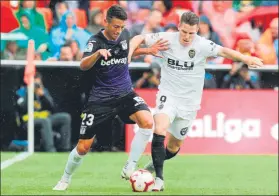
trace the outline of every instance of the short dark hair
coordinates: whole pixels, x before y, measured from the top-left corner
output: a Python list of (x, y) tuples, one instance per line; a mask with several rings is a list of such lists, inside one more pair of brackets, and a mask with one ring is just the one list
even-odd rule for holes
[(61, 47), (61, 48), (66, 47), (71, 47), (72, 40), (67, 40)]
[(122, 20), (127, 20), (127, 14), (123, 7), (122, 7), (118, 5), (114, 5), (112, 6), (108, 9), (106, 18), (109, 23), (112, 19), (112, 18), (116, 18)]
[(188, 24), (192, 26), (195, 25), (199, 25), (199, 17), (194, 13), (190, 11), (186, 12), (185, 12), (182, 14), (180, 22), (183, 23)]

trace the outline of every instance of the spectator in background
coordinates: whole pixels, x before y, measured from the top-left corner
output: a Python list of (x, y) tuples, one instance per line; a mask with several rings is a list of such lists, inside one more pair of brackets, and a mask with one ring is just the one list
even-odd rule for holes
[(52, 5), (51, 3), (50, 8), (52, 10), (53, 16), (53, 27), (54, 27), (58, 26), (63, 15), (68, 11), (69, 11), (69, 7), (67, 3), (68, 2), (63, 1), (61, 2), (57, 2), (54, 6), (54, 4)]
[(177, 28), (176, 24), (172, 23), (168, 23), (164, 28), (164, 32), (178, 32), (178, 26)]
[[(160, 11), (156, 10), (152, 10), (149, 15), (149, 16), (144, 23), (136, 24), (134, 24), (131, 28), (130, 32), (131, 38), (135, 36), (140, 34), (155, 33), (162, 32), (163, 30), (160, 25), (160, 24), (162, 20), (162, 14)], [(133, 61), (150, 63), (152, 62), (153, 56), (151, 55), (147, 55), (145, 56), (141, 56), (133, 58)]]
[(235, 11), (240, 12), (248, 12), (252, 11), (255, 7), (257, 7), (261, 5), (261, 0), (254, 1), (250, 0), (233, 0), (233, 2), (232, 6)]
[[(75, 59), (74, 52), (72, 51), (75, 51), (77, 52), (77, 50), (80, 50), (75, 48), (76, 47), (74, 43), (78, 43), (75, 41), (70, 40), (68, 41), (64, 44), (64, 45), (60, 47), (59, 56), (51, 57), (48, 59), (46, 60), (51, 61), (74, 61)], [(78, 54), (80, 55), (77, 55), (79, 58), (81, 54)], [(73, 50), (72, 47), (74, 48)], [(73, 46), (71, 45), (73, 44)]]
[[(34, 118), (35, 130), (39, 129), (43, 142), (43, 146), (45, 151), (52, 152), (56, 151), (54, 144), (53, 132), (53, 128), (59, 132), (61, 137), (60, 142), (57, 147), (58, 151), (68, 151), (71, 146), (71, 116), (67, 113), (55, 113), (55, 105), (51, 96), (48, 90), (44, 86), (42, 80), (42, 75), (37, 72), (34, 80), (35, 84), (34, 93)], [(18, 89), (16, 93), (18, 97), (17, 104), (18, 110), (21, 117), (22, 123), (26, 125), (28, 121), (27, 104), (27, 87), (25, 86)]]
[(217, 44), (222, 46), (223, 45), (220, 40), (219, 35), (213, 30), (212, 25), (210, 21), (207, 16), (203, 15), (201, 15), (200, 18), (200, 24), (198, 33), (201, 37), (205, 37), (205, 38), (210, 40), (216, 43)]
[[(236, 37), (236, 42), (234, 46), (233, 47), (234, 50), (238, 51), (243, 54), (246, 55), (254, 56), (258, 57), (258, 55), (256, 51), (256, 47), (250, 36), (246, 33), (238, 33)], [(260, 76), (260, 72), (251, 70), (248, 70), (250, 76), (252, 76), (254, 82), (259, 82)], [(226, 59), (222, 62), (225, 64), (229, 64), (240, 63), (238, 62), (233, 62), (232, 60)]]
[(30, 20), (30, 24), (38, 27), (38, 28), (42, 28), (46, 33), (46, 27), (44, 17), (42, 14), (37, 11), (36, 10), (36, 5), (35, 7), (36, 1), (30, 0), (21, 0), (20, 2), (18, 11), (15, 14), (17, 19), (20, 21), (20, 17), (21, 17), (23, 13), (28, 13)]
[(179, 9), (183, 9), (185, 11), (193, 11), (193, 2), (191, 0), (183, 1), (178, 1), (172, 0), (173, 4), (173, 6)]
[[(261, 28), (263, 27), (257, 25), (254, 19), (252, 19), (244, 22), (236, 28), (235, 32), (238, 33), (246, 33), (252, 38), (253, 42), (257, 42), (260, 37), (261, 33)], [(246, 15), (249, 15), (253, 9), (254, 10), (257, 7), (261, 5), (261, 0), (256, 1), (238, 0), (234, 0), (232, 6), (235, 12), (236, 11), (238, 14), (236, 16), (238, 15), (238, 18), (241, 18)]]
[(238, 26), (235, 32), (237, 33), (235, 34), (242, 33), (246, 33), (251, 37), (252, 41), (256, 43), (259, 39), (261, 35), (262, 27), (256, 24), (256, 23), (254, 19), (249, 20), (251, 21), (247, 21)]
[(83, 53), (80, 49), (78, 42), (75, 40), (71, 40), (65, 43), (67, 44), (64, 45), (69, 45), (71, 48), (73, 56), (73, 60), (76, 61), (80, 61), (83, 55)]
[(261, 6), (278, 6), (278, 1), (276, 0), (277, 1), (269, 0), (262, 0), (261, 3), (260, 7)]
[(35, 52), (35, 55), (34, 60), (42, 61), (40, 60), (42, 60), (42, 56), (41, 53), (37, 52)]
[(127, 29), (131, 30), (131, 26), (133, 25), (141, 22), (141, 18), (138, 17), (140, 9), (135, 1), (132, 1), (128, 3), (128, 10), (127, 15), (128, 13), (128, 18), (126, 24)]
[(175, 11), (175, 7), (174, 9), (173, 4), (171, 0), (158, 0), (153, 2), (153, 9), (159, 10), (163, 15), (163, 19), (161, 23), (161, 26), (165, 26), (168, 23), (173, 23), (177, 25), (179, 24), (179, 20), (180, 20), (179, 16)]
[(233, 48), (232, 47), (235, 41), (233, 34), (236, 28), (237, 12), (235, 11), (231, 8), (233, 2), (229, 1), (202, 1), (202, 13), (208, 17), (212, 25), (213, 30), (219, 35), (222, 43), (225, 47)]
[[(257, 45), (257, 50), (259, 54), (259, 55), (263, 60), (264, 64), (277, 64), (278, 66), (278, 18), (274, 18), (271, 22), (269, 27), (262, 35)], [(264, 88), (278, 88), (278, 72), (269, 73), (264, 71), (261, 75), (262, 81), (263, 79), (262, 86)]]
[[(49, 57), (51, 48), (49, 44), (49, 37), (47, 33), (41, 28), (38, 27), (31, 23), (30, 14), (27, 13), (22, 11), (20, 16), (18, 16), (19, 18), (20, 23), (20, 27), (11, 32), (14, 33), (22, 33), (30, 39), (33, 39), (35, 43), (35, 50), (42, 55), (42, 59), (44, 60), (48, 58)], [(26, 52), (28, 45), (28, 40), (21, 40), (17, 41), (17, 44), (22, 51), (23, 49), (23, 53), (26, 54)]]
[(90, 8), (89, 0), (70, 0), (72, 1), (67, 1), (68, 7), (69, 5), (69, 10), (72, 11), (74, 11), (76, 9), (84, 10), (86, 14), (86, 18), (88, 23), (89, 15), (89, 6)]
[(140, 9), (147, 9), (151, 10), (152, 9), (152, 5), (153, 1), (147, 0), (143, 0), (145, 1), (128, 1), (128, 4), (132, 2), (135, 2)]
[(155, 73), (152, 69), (148, 71), (146, 71), (144, 72), (141, 78), (138, 79), (135, 83), (134, 87), (137, 88), (157, 88), (160, 83), (159, 76), (160, 78), (160, 74), (159, 73)]
[(61, 47), (60, 50), (60, 54), (59, 61), (74, 61), (74, 57), (71, 47), (70, 43), (67, 43)]
[(206, 71), (205, 73), (204, 84), (204, 89), (215, 89), (217, 88), (217, 84), (216, 79), (214, 72), (210, 72)]
[[(237, 51), (238, 51), (243, 54), (253, 56), (258, 56), (256, 52), (256, 47), (250, 36), (246, 33), (240, 33), (238, 34), (237, 34), (234, 46), (232, 48)], [(225, 59), (223, 63), (226, 64), (232, 64), (233, 62), (232, 60), (226, 59)]]
[[(210, 40), (216, 43), (217, 44), (222, 46), (224, 44), (222, 44), (218, 35), (213, 29), (211, 23), (206, 15), (201, 15), (200, 18), (200, 25), (198, 33), (201, 37), (205, 37), (205, 38)], [(223, 75), (219, 72), (206, 71), (205, 75), (204, 88), (208, 89), (213, 88), (217, 88), (217, 84), (216, 79), (217, 78), (221, 77), (222, 80)], [(212, 64), (219, 64), (223, 62), (224, 58), (222, 57), (219, 57), (215, 58), (207, 58), (207, 63)]]
[(17, 41), (8, 41), (6, 44), (6, 48), (4, 50), (1, 54), (1, 59), (10, 60), (25, 60), (26, 58), (26, 54), (20, 53), (19, 50), (18, 46), (16, 42)]
[(258, 52), (261, 59), (262, 57), (264, 65), (265, 64), (276, 64), (278, 61), (278, 55), (276, 55), (276, 47), (278, 52), (278, 44), (276, 46), (276, 42), (278, 43), (278, 18), (274, 18), (271, 22), (269, 27), (261, 36), (257, 46)]
[(98, 8), (94, 8), (96, 9), (91, 10), (89, 19), (89, 23), (87, 29), (85, 29), (94, 35), (98, 33), (102, 28), (104, 28), (103, 22), (104, 20), (104, 15), (102, 10)]
[(223, 81), (222, 88), (239, 89), (255, 89), (260, 87), (260, 86), (257, 80), (254, 79), (249, 73), (248, 67), (246, 64), (242, 65), (240, 65), (236, 63), (235, 62), (232, 66), (232, 68), (228, 74), (226, 75), (225, 76)]
[(90, 37), (91, 36), (88, 32), (81, 28), (77, 27), (75, 19), (75, 15), (71, 12), (66, 12), (62, 17), (59, 26), (55, 28), (52, 30), (50, 35), (51, 39), (51, 43), (54, 49), (54, 50), (53, 54), (56, 59), (59, 55), (60, 47), (68, 40), (77, 40), (79, 44), (81, 50), (84, 50), (87, 41)]
[(163, 30), (160, 25), (160, 24), (162, 20), (162, 14), (160, 11), (156, 10), (152, 10), (149, 15), (149, 16), (144, 23), (138, 24), (134, 24), (131, 29), (130, 32), (131, 37), (133, 37), (140, 34), (155, 33), (162, 32)]

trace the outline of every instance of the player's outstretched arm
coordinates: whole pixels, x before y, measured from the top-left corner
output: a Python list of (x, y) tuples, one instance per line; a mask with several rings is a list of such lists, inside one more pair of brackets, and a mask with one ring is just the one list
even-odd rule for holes
[(128, 61), (129, 62), (130, 62), (134, 52), (143, 42), (144, 44), (144, 36), (142, 35), (138, 35), (134, 37), (130, 40), (129, 48)]
[(218, 53), (218, 56), (222, 56), (222, 57), (231, 59), (232, 60), (236, 60), (241, 61), (246, 64), (247, 64), (249, 68), (255, 68), (263, 66), (263, 60), (256, 57), (245, 55), (244, 55), (239, 52), (225, 47), (221, 47)]
[(169, 47), (168, 46), (169, 44), (167, 40), (161, 39), (158, 40), (152, 45), (148, 48), (139, 48), (140, 44), (146, 43), (145, 42), (145, 37), (142, 35), (136, 35), (130, 42), (130, 47), (129, 54), (128, 58), (130, 63), (130, 61), (132, 56), (147, 55), (151, 55), (162, 58), (162, 56), (158, 54), (159, 51), (163, 51), (168, 50)]
[(104, 49), (100, 49), (96, 51), (96, 52), (89, 56), (85, 57), (81, 60), (80, 67), (80, 69), (85, 71), (88, 70), (94, 66), (94, 65), (101, 56), (103, 56), (107, 61), (107, 58), (111, 56), (110, 52), (109, 51), (109, 50)]

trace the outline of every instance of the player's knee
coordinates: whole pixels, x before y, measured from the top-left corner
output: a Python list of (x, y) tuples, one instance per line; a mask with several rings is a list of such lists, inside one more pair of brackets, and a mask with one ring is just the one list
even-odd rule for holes
[(167, 128), (157, 126), (154, 131), (154, 133), (161, 135), (166, 135), (167, 129)]
[(79, 142), (77, 145), (77, 150), (79, 155), (83, 155), (87, 154), (90, 150), (91, 145), (88, 144), (84, 142)]
[(167, 146), (167, 149), (172, 153), (176, 153), (180, 148), (180, 143), (174, 142), (169, 142)]
[(152, 129), (153, 127), (153, 119), (146, 119), (140, 122), (138, 123), (140, 124), (138, 124), (140, 128), (147, 129)]

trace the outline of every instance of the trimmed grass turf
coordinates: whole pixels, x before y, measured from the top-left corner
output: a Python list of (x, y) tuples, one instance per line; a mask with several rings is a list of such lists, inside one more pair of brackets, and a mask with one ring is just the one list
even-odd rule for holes
[[(231, 195), (278, 195), (278, 156), (257, 156), (241, 155), (237, 156), (215, 155), (179, 155), (173, 159), (165, 162), (165, 185), (166, 189), (164, 192), (146, 193), (139, 193), (142, 195), (185, 195), (189, 194), (193, 195), (210, 195), (214, 194)], [(73, 177), (70, 188), (65, 192), (56, 192), (51, 190), (60, 178), (63, 172), (68, 157), (68, 153), (36, 153), (30, 157), (7, 168), (1, 171), (1, 195), (87, 195), (137, 195), (132, 192), (129, 182), (125, 181), (120, 178), (120, 172), (127, 159), (128, 155), (124, 153), (90, 153), (84, 160), (82, 164)], [(138, 164), (141, 169), (151, 158), (150, 156), (144, 155)], [(9, 153), (1, 153), (1, 157), (9, 157)]]
[(13, 152), (7, 152), (9, 153), (5, 152), (1, 152), (1, 162), (2, 162), (11, 158), (19, 154), (21, 153)]

